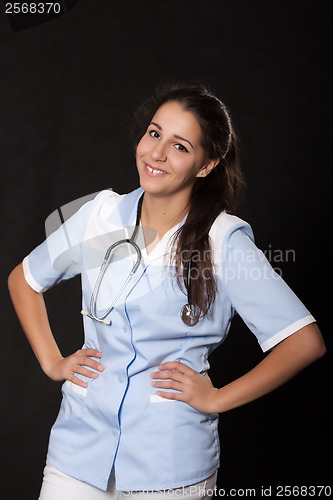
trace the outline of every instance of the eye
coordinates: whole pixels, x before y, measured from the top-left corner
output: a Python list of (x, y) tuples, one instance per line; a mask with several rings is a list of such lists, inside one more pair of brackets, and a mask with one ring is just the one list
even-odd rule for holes
[(160, 134), (155, 130), (152, 130), (148, 131), (149, 135), (154, 138), (159, 138), (160, 136)]
[(176, 149), (177, 149), (182, 152), (187, 152), (188, 154), (188, 151), (186, 147), (184, 145), (180, 144), (177, 144), (175, 145)]

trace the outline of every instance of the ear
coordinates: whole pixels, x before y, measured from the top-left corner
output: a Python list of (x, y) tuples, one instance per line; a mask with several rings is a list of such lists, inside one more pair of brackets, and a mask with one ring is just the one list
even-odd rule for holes
[(206, 177), (218, 164), (220, 160), (218, 159), (213, 159), (215, 160), (210, 160), (205, 164), (202, 166), (196, 177), (201, 178)]

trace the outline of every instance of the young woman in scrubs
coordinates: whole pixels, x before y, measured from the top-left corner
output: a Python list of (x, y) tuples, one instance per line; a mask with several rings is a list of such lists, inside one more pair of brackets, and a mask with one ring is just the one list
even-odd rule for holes
[[(138, 492), (151, 498), (163, 495), (209, 498), (213, 494), (219, 462), (218, 418), (220, 414), (254, 400), (277, 388), (326, 352), (324, 341), (312, 315), (273, 269), (254, 244), (252, 230), (246, 222), (232, 214), (242, 180), (238, 162), (237, 141), (229, 113), (223, 103), (202, 86), (176, 86), (160, 93), (151, 100), (146, 124), (136, 148), (136, 159), (141, 187), (123, 196), (106, 189), (86, 203), (16, 267), (9, 276), (9, 288), (19, 319), (43, 371), (54, 381), (63, 381), (63, 399), (58, 417), (52, 429), (40, 499), (98, 500), (134, 495)], [(214, 387), (208, 375), (208, 355), (226, 338), (232, 317), (237, 313), (242, 317), (267, 355), (254, 369), (223, 387)], [(42, 294), (56, 283), (81, 274), (83, 319), (85, 344), (69, 357), (63, 357), (52, 334)], [(141, 249), (141, 260), (116, 302), (112, 303), (131, 270), (135, 259), (134, 251), (116, 252), (109, 260), (97, 293), (93, 294), (105, 251), (114, 242), (132, 234), (137, 221), (136, 241)], [(109, 323), (95, 320), (111, 305)]]

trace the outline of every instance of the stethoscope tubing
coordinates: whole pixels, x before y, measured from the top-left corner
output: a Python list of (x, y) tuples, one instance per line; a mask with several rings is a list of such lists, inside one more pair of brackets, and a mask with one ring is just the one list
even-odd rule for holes
[[(107, 249), (95, 284), (91, 296), (89, 307), (89, 311), (82, 309), (81, 314), (95, 320), (96, 321), (108, 325), (112, 324), (110, 320), (106, 318), (112, 310), (129, 282), (137, 270), (142, 259), (142, 254), (140, 248), (134, 240), (138, 231), (140, 220), (141, 210), (143, 198), (143, 193), (138, 204), (136, 224), (132, 234), (131, 238), (122, 239), (114, 243)], [(136, 261), (125, 281), (112, 303), (104, 313), (99, 316), (96, 315), (96, 303), (98, 291), (112, 252), (116, 247), (126, 243), (133, 246), (137, 255)], [(183, 322), (188, 326), (194, 326), (198, 321), (200, 315), (196, 307), (191, 304), (191, 276), (192, 254), (191, 256), (187, 271), (187, 303), (181, 310), (180, 315)]]
[[(141, 250), (135, 242), (130, 239), (124, 239), (115, 243), (108, 249), (103, 262), (93, 291), (91, 296), (90, 305), (90, 315), (96, 320), (102, 322), (111, 311), (116, 303), (123, 292), (128, 283), (137, 270), (142, 258)], [(114, 299), (112, 303), (108, 309), (100, 316), (96, 316), (95, 310), (97, 293), (104, 274), (107, 266), (108, 261), (112, 251), (118, 246), (123, 244), (127, 243), (131, 245), (135, 248), (137, 254), (137, 258), (130, 272), (123, 285)]]
[[(134, 240), (138, 231), (140, 220), (141, 210), (143, 199), (143, 194), (139, 200), (138, 205), (136, 223), (132, 234), (130, 238), (120, 240), (114, 243), (107, 249), (91, 296), (90, 302), (89, 311), (82, 309), (81, 314), (102, 323), (109, 325), (112, 324), (110, 320), (105, 318), (111, 311), (132, 277), (134, 275), (138, 268), (142, 259), (142, 254), (140, 248)], [(107, 310), (102, 315), (98, 316), (96, 314), (96, 303), (98, 291), (111, 255), (112, 251), (118, 246), (126, 243), (132, 245), (136, 251), (137, 257), (132, 269), (118, 293)]]

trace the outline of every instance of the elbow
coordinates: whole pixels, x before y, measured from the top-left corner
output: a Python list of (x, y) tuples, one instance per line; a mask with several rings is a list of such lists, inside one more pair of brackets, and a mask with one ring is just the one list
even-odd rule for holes
[(289, 337), (281, 342), (281, 344), (285, 343), (285, 346), (292, 359), (296, 360), (300, 367), (304, 367), (321, 358), (326, 354), (327, 350), (323, 337), (316, 323), (312, 323), (297, 331)]
[(327, 353), (327, 349), (325, 343), (323, 339), (320, 340), (322, 340), (318, 345), (316, 349), (316, 359), (320, 359), (321, 358)]
[(327, 350), (323, 337), (316, 323), (313, 323), (304, 328), (304, 330), (307, 330), (308, 336), (304, 335), (304, 341), (303, 345), (309, 352), (312, 359), (311, 361), (315, 361), (321, 358), (326, 354)]

